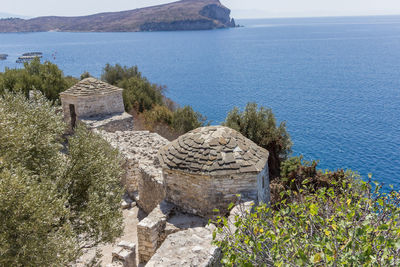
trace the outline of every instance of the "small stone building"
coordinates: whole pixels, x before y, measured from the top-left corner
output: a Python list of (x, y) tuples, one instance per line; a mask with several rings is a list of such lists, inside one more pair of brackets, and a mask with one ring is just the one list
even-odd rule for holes
[(270, 197), (268, 167), (268, 151), (260, 147), (236, 131), (222, 126), (199, 128), (188, 133), (160, 149), (158, 157), (162, 168), (167, 201), (171, 202), (179, 207), (184, 211), (206, 217), (214, 217), (213, 209), (219, 209), (221, 214), (225, 214), (230, 203), (235, 202), (239, 193), (244, 199), (253, 199), (259, 202), (268, 203)]
[(111, 85), (94, 78), (86, 78), (67, 90), (60, 94), (65, 121), (74, 129), (77, 120), (83, 121), (88, 127), (93, 129), (98, 128), (111, 131), (121, 130), (130, 130), (133, 126), (133, 118), (128, 114), (124, 112), (124, 106), (122, 93), (123, 89)]

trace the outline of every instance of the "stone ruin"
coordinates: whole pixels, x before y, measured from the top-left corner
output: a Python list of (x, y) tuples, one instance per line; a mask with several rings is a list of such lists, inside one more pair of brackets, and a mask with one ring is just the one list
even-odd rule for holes
[[(229, 204), (236, 201), (238, 193), (244, 199), (265, 203), (269, 202), (268, 152), (232, 129), (220, 126), (203, 127), (190, 132), (171, 142), (157, 134), (146, 131), (134, 131), (132, 116), (124, 112), (121, 89), (89, 77), (60, 95), (65, 119), (73, 128), (77, 120), (86, 124), (88, 128), (98, 133), (120, 152), (124, 160), (122, 167), (125, 171), (121, 181), (126, 190), (126, 195), (122, 203), (123, 208), (138, 206), (142, 214), (137, 224), (137, 239), (119, 242), (112, 252), (112, 263), (107, 266), (160, 266), (219, 266), (220, 252), (218, 248), (212, 245), (212, 226), (208, 226), (208, 219), (220, 215), (227, 215)], [(212, 211), (219, 208), (218, 214)]]
[(159, 160), (161, 162), (166, 193), (166, 200), (178, 206), (186, 212), (196, 214), (207, 218), (211, 218), (216, 215), (213, 209), (220, 209), (218, 215), (226, 215), (229, 204), (236, 202), (238, 193), (245, 199), (254, 199), (265, 203), (269, 202), (269, 193), (268, 159), (269, 155), (268, 151), (260, 147), (236, 131), (226, 127), (218, 126), (210, 126), (196, 129), (180, 137), (160, 150)]
[(113, 147), (118, 149), (124, 160), (123, 166), (125, 173), (122, 178), (122, 182), (130, 198), (135, 200), (146, 213), (150, 213), (165, 197), (165, 193), (163, 188), (162, 171), (159, 165), (153, 163), (155, 162), (159, 149), (170, 142), (156, 133), (151, 133), (148, 131), (118, 131), (114, 132), (98, 131)]
[(133, 117), (125, 112), (122, 95), (123, 89), (110, 85), (94, 78), (86, 78), (67, 90), (60, 94), (64, 116), (64, 119), (70, 126), (72, 130), (78, 121), (82, 121), (91, 129), (102, 129), (108, 131), (114, 131), (118, 130), (123, 131), (132, 129), (133, 125)]

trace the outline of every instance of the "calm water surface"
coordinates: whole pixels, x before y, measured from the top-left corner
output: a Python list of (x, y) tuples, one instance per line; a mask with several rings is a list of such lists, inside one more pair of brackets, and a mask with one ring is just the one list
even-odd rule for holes
[(15, 60), (22, 53), (32, 51), (44, 52), (44, 58), (58, 64), (66, 75), (78, 76), (86, 70), (98, 78), (105, 64), (138, 65), (143, 74), (153, 82), (168, 86), (167, 95), (182, 105), (188, 104), (207, 116), (215, 124), (221, 123), (232, 106), (244, 107), (249, 100), (271, 107), (279, 120), (285, 120), (294, 143), (294, 154), (302, 154), (308, 159), (320, 159), (321, 168), (350, 168), (358, 171), (365, 176), (372, 172), (377, 180), (400, 187), (400, 17), (387, 17), (245, 20), (239, 22), (247, 27), (237, 29), (191, 32), (117, 33), (56, 33), (0, 34), (0, 53), (10, 54), (8, 61), (0, 61), (0, 72), (6, 67), (17, 67)]

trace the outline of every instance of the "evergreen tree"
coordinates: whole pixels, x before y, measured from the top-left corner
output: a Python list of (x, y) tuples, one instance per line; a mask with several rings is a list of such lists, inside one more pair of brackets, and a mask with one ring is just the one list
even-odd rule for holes
[(64, 77), (63, 72), (58, 67), (58, 66), (47, 61), (41, 64), (39, 57), (28, 63), (24, 63), (24, 68), (20, 69), (12, 69), (6, 68), (4, 73), (0, 73), (0, 95), (7, 90), (15, 92), (22, 92), (27, 98), (29, 95), (29, 91), (34, 90), (38, 90), (44, 94), (48, 100), (57, 101), (59, 98), (59, 94), (67, 89), (77, 82), (77, 79), (70, 77)]
[(279, 176), (281, 163), (286, 160), (291, 151), (292, 142), (291, 142), (290, 137), (287, 131), (285, 122), (281, 122), (279, 126), (277, 124), (276, 119), (271, 109), (267, 109), (263, 107), (258, 108), (257, 103), (248, 103), (244, 111), (242, 113), (236, 106), (233, 110), (229, 112), (223, 125), (229, 127), (238, 131), (251, 140), (260, 146), (268, 150), (270, 155), (268, 159), (270, 178), (273, 179)]

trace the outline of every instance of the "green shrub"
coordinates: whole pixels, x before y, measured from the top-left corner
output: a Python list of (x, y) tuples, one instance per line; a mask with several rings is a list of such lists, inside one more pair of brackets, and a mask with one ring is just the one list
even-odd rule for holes
[(141, 73), (139, 71), (137, 66), (129, 67), (129, 68), (126, 66), (122, 67), (121, 65), (117, 64), (115, 66), (109, 65), (111, 64), (106, 64), (102, 74), (101, 79), (109, 84), (117, 86), (119, 82), (130, 79), (131, 78), (137, 78), (141, 79), (142, 77)]
[(172, 119), (172, 126), (175, 130), (181, 134), (183, 134), (199, 127), (201, 127), (205, 125), (206, 118), (199, 113), (200, 112), (195, 112), (191, 106), (186, 106), (182, 108), (178, 108), (174, 113)]
[(291, 151), (292, 142), (286, 129), (285, 121), (278, 126), (277, 125), (275, 117), (271, 109), (267, 109), (263, 107), (258, 108), (257, 104), (253, 103), (248, 103), (244, 111), (241, 112), (236, 106), (227, 116), (223, 125), (229, 127), (238, 131), (251, 140), (260, 146), (268, 150), (270, 155), (268, 160), (270, 177), (272, 180), (280, 175), (280, 166), (283, 161), (286, 160)]
[[(318, 161), (305, 161), (302, 156), (292, 157), (281, 163), (281, 174), (280, 178), (278, 182), (282, 184), (285, 189), (289, 189), (295, 191), (301, 188), (303, 183), (306, 181), (315, 189), (322, 188), (322, 187), (329, 188), (335, 184), (339, 184), (347, 181), (350, 174), (342, 169), (334, 171), (323, 171), (317, 169), (318, 165)], [(340, 189), (340, 186), (337, 188)]]
[(80, 79), (80, 80), (84, 80), (84, 79), (92, 77), (91, 76), (91, 74), (89, 72), (85, 71), (85, 72), (81, 74)]
[[(223, 264), (227, 266), (400, 266), (400, 260), (400, 196), (400, 192), (381, 193), (381, 186), (358, 180), (350, 183), (335, 184), (330, 188), (319, 188), (312, 194), (313, 188), (308, 188), (308, 182), (304, 181), (302, 188), (299, 192), (291, 191), (282, 192), (283, 199), (278, 210), (263, 206), (256, 207), (254, 213), (244, 211), (235, 217), (233, 224), (236, 228), (232, 228), (225, 219), (220, 218), (217, 222), (221, 226), (214, 232), (214, 243), (223, 249)], [(341, 193), (337, 195), (332, 187), (341, 186)]]
[(66, 266), (77, 257), (85, 246), (113, 240), (122, 233), (122, 214), (119, 206), (122, 195), (122, 189), (119, 183), (121, 174), (119, 154), (104, 140), (81, 125), (76, 128), (75, 135), (68, 140), (68, 144), (62, 138), (66, 126), (49, 101), (39, 94), (32, 99), (27, 100), (23, 94), (19, 93), (14, 94), (7, 91), (0, 98), (0, 224), (2, 228), (0, 232), (0, 266)]
[(76, 78), (72, 76), (65, 76), (64, 79), (67, 85), (66, 89), (67, 88), (68, 89), (73, 86), (80, 81)]
[(181, 134), (183, 134), (187, 132), (197, 128), (203, 126), (206, 120), (200, 113), (194, 111), (190, 106), (186, 106), (183, 108), (178, 108), (174, 113), (165, 106), (156, 106), (151, 110), (147, 111), (143, 113), (146, 121), (147, 126), (151, 128), (157, 124), (161, 124), (166, 125), (170, 127), (174, 130)]
[(106, 82), (124, 89), (123, 94), (125, 109), (128, 113), (133, 109), (139, 112), (143, 112), (146, 110), (151, 110), (155, 106), (160, 105), (158, 106), (164, 105), (164, 98), (163, 92), (165, 87), (150, 83), (138, 70), (137, 66), (128, 68), (128, 67), (117, 64), (114, 66), (107, 64), (104, 69), (101, 79)]
[(24, 169), (35, 175), (44, 176), (54, 179), (60, 174), (59, 170), (63, 168), (65, 164), (59, 152), (62, 147), (60, 139), (65, 128), (61, 114), (56, 114), (56, 108), (42, 96), (37, 93), (35, 99), (28, 100), (20, 93), (5, 92), (0, 98), (0, 156), (4, 161), (10, 164), (20, 166)]
[(169, 136), (174, 136), (185, 133), (196, 128), (203, 126), (206, 120), (200, 113), (194, 111), (192, 107), (186, 106), (178, 109), (176, 103), (164, 96), (165, 87), (150, 83), (139, 71), (137, 66), (131, 67), (122, 66), (118, 64), (114, 66), (107, 64), (103, 70), (102, 79), (104, 81), (124, 89), (123, 94), (125, 109), (128, 112), (135, 111), (144, 115), (145, 123), (150, 131), (156, 128), (160, 131), (159, 127), (166, 128), (160, 132), (167, 132)]
[(173, 119), (173, 115), (174, 113), (165, 106), (161, 106), (157, 105), (150, 110), (143, 113), (146, 123), (149, 127), (151, 127), (158, 123), (166, 124), (167, 125), (171, 125)]
[(42, 64), (38, 58), (29, 63), (25, 63), (23, 69), (10, 69), (6, 68), (0, 79), (0, 94), (7, 90), (15, 92), (23, 92), (27, 98), (29, 95), (29, 91), (35, 89), (40, 91), (50, 100), (55, 101), (59, 99), (59, 94), (64, 91), (77, 82), (77, 80), (65, 77), (60, 69), (56, 65), (46, 61)]
[[(314, 193), (321, 188), (325, 188), (327, 189), (332, 188), (340, 195), (342, 183), (348, 183), (355, 174), (350, 170), (346, 171), (339, 169), (334, 171), (317, 169), (318, 165), (318, 161), (307, 161), (303, 159), (303, 156), (298, 156), (296, 157), (292, 157), (281, 163), (281, 176), (270, 183), (271, 195), (271, 204), (274, 209), (280, 209), (279, 203), (287, 196), (280, 194), (286, 190), (290, 190), (298, 193), (305, 182), (309, 184), (308, 189), (311, 190), (310, 193)], [(302, 193), (305, 193), (304, 188)]]
[(159, 105), (163, 105), (163, 87), (159, 87), (156, 85), (149, 83), (146, 79), (135, 77), (133, 77), (126, 80), (123, 80), (118, 83), (118, 87), (122, 88), (124, 89), (123, 94), (125, 109), (126, 111), (130, 111), (134, 109), (139, 112), (143, 112), (146, 110), (151, 110), (154, 106)]

